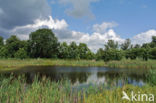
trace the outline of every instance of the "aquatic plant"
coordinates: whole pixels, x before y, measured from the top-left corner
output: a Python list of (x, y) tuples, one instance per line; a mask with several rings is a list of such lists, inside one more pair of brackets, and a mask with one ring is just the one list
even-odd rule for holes
[[(40, 79), (38, 78), (40, 77), (36, 76), (32, 83), (27, 83), (27, 80), (24, 75), (23, 75), (16, 77), (12, 76), (14, 75), (9, 76), (1, 75), (0, 78), (0, 103), (26, 103), (135, 103), (135, 102), (124, 100), (122, 100), (122, 91), (125, 91), (129, 96), (131, 91), (133, 91), (143, 93), (151, 93), (155, 95), (156, 95), (156, 86), (144, 85), (146, 86), (141, 87), (129, 85), (124, 85), (126, 86), (121, 87), (106, 89), (103, 85), (95, 86), (91, 86), (88, 88), (83, 88), (79, 90), (74, 90), (69, 80), (64, 80), (56, 82), (52, 81), (48, 78), (44, 77)], [(143, 103), (148, 103), (148, 101), (144, 101)]]

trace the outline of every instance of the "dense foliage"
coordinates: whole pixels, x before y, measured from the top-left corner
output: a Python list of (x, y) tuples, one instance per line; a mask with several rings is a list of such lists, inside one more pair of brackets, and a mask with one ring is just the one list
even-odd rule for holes
[(115, 40), (108, 40), (108, 42), (104, 44), (104, 48), (101, 48), (95, 53), (92, 52), (85, 43), (80, 43), (78, 44), (74, 41), (68, 44), (69, 43), (63, 42), (59, 42), (57, 38), (53, 32), (49, 29), (40, 29), (31, 33), (29, 36), (29, 40), (20, 40), (17, 36), (13, 35), (4, 41), (3, 37), (0, 37), (0, 58), (18, 58), (22, 59), (29, 58), (51, 58), (70, 59), (84, 59), (95, 60), (93, 59), (100, 60), (108, 61), (113, 60), (120, 60), (123, 58), (130, 59), (135, 60), (133, 59), (141, 58), (146, 61), (150, 58), (151, 59), (156, 59), (156, 36), (152, 36), (152, 42), (143, 44), (142, 46), (137, 44), (136, 45), (132, 45), (130, 39), (126, 39), (124, 43), (122, 44), (118, 44), (120, 43), (113, 41)]

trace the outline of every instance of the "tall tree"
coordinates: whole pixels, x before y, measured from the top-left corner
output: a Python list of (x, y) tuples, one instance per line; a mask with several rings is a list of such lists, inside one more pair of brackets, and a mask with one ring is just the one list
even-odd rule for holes
[(16, 35), (12, 35), (11, 37), (6, 40), (6, 47), (8, 51), (8, 57), (9, 57), (13, 58), (15, 53), (17, 52), (15, 51), (18, 51), (20, 47), (21, 49), (20, 39), (15, 36)]
[(80, 56), (78, 51), (78, 47), (76, 43), (75, 42), (71, 42), (69, 46), (69, 58), (72, 59), (80, 59)]
[(31, 48), (30, 49), (31, 56), (36, 58), (40, 57), (41, 58), (47, 58), (54, 57), (56, 58), (57, 56), (59, 44), (58, 39), (57, 39), (52, 31), (53, 30), (47, 29), (40, 29), (36, 31), (31, 33), (29, 37), (30, 40), (29, 40)]
[(126, 50), (130, 47), (131, 43), (131, 40), (130, 39), (126, 39), (124, 43), (122, 45), (121, 43), (121, 48), (122, 50)]
[(4, 44), (3, 39), (4, 38), (0, 36), (0, 49)]
[(152, 36), (152, 42), (156, 43), (156, 36)]
[(66, 42), (64, 42), (60, 44), (59, 48), (59, 52), (58, 57), (62, 59), (66, 59), (69, 58), (69, 47)]
[(78, 47), (81, 60), (82, 59), (87, 59), (87, 54), (90, 50), (89, 49), (85, 43), (80, 43)]
[(116, 42), (113, 40), (108, 40), (107, 44), (105, 44), (105, 50), (113, 49), (117, 49), (118, 47), (118, 42)]

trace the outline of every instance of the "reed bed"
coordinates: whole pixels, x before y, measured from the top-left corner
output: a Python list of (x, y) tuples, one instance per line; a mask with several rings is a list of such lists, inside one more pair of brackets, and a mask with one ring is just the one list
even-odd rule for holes
[[(88, 88), (77, 90), (72, 89), (72, 85), (69, 80), (64, 80), (57, 82), (52, 81), (44, 76), (40, 81), (36, 75), (36, 77), (33, 81), (32, 83), (27, 83), (25, 78), (24, 76), (20, 76), (15, 78), (13, 76), (7, 77), (1, 76), (0, 81), (0, 103), (136, 103), (136, 101), (134, 101), (122, 100), (122, 95), (123, 97), (122, 91), (125, 91), (129, 96), (132, 90), (133, 91), (143, 93), (151, 93), (155, 95), (156, 95), (156, 86), (146, 85), (142, 87), (134, 86), (130, 85), (126, 85), (122, 87), (118, 87), (109, 89), (107, 89), (102, 85), (95, 86), (91, 86)], [(140, 102), (142, 103), (151, 103), (147, 101), (146, 101)]]

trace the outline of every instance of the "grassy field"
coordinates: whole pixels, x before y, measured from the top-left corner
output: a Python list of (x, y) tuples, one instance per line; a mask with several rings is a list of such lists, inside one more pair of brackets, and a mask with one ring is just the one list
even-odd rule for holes
[[(32, 84), (27, 84), (25, 78), (21, 76), (22, 77), (15, 78), (12, 76), (11, 76), (8, 78), (1, 76), (0, 79), (0, 103), (136, 103), (134, 100), (134, 102), (126, 100), (122, 100), (122, 95), (123, 97), (122, 91), (124, 91), (129, 95), (130, 95), (132, 90), (133, 91), (136, 93), (140, 92), (140, 94), (142, 93), (146, 93), (148, 94), (153, 93), (151, 94), (156, 95), (156, 86), (146, 85), (142, 87), (139, 87), (130, 85), (126, 85), (121, 88), (119, 87), (114, 88), (110, 89), (109, 90), (104, 88), (103, 85), (96, 86), (81, 90), (77, 91), (72, 89), (70, 81), (64, 80), (66, 81), (54, 82), (53, 82), (48, 79), (43, 77), (41, 80), (35, 79), (34, 80)], [(143, 102), (140, 103), (150, 103), (149, 101), (145, 101), (145, 97)]]
[(123, 68), (127, 69), (125, 68), (142, 69), (156, 69), (156, 60), (143, 61), (141, 60), (126, 60), (124, 59), (120, 61), (111, 61), (106, 63), (103, 61), (86, 60), (63, 60), (55, 59), (57, 60), (49, 59), (27, 59), (23, 60), (13, 59), (1, 59), (0, 62), (0, 70), (6, 70), (15, 69), (25, 66), (40, 65), (57, 66), (100, 66), (114, 68)]

